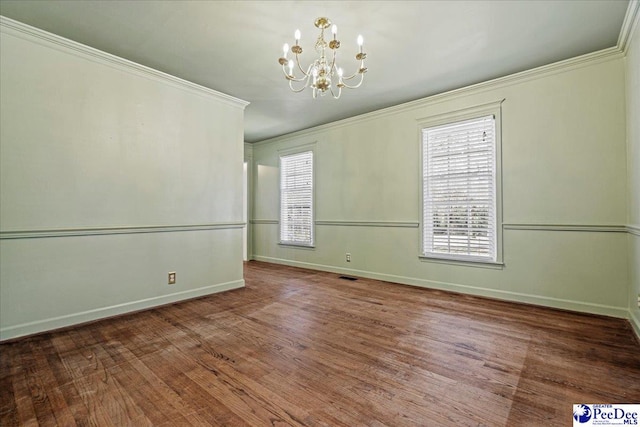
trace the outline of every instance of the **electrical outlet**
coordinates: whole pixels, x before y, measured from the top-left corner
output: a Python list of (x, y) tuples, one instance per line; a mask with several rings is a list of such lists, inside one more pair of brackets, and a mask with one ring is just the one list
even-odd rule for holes
[(168, 275), (168, 284), (171, 285), (176, 283), (176, 272), (169, 272)]
[(351, 262), (351, 255), (350, 253), (346, 253), (346, 262)]

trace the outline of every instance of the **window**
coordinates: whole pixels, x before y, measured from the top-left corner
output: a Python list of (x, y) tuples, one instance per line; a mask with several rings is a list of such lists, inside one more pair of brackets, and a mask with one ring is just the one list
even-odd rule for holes
[(312, 246), (314, 242), (313, 217), (313, 150), (289, 155), (280, 156), (280, 243), (307, 246)]
[(462, 261), (481, 261), (493, 263), (498, 261), (497, 200), (497, 162), (496, 125), (495, 114), (422, 128), (423, 218), (423, 232), (422, 255), (426, 257), (441, 258)]

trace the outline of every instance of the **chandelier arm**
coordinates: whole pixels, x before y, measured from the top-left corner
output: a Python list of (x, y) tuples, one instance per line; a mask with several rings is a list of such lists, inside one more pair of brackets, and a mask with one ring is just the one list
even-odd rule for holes
[[(361, 73), (360, 75), (361, 77), (359, 82), (355, 85), (349, 85), (343, 82), (342, 83), (344, 86), (345, 87), (349, 89), (355, 89), (361, 86), (363, 82), (364, 78), (364, 74)], [(353, 75), (352, 77), (354, 77)], [(344, 78), (343, 79), (344, 81)]]
[(305, 76), (298, 78), (292, 75), (289, 75), (286, 71), (284, 72), (286, 80), (297, 82), (301, 82), (309, 79), (309, 76)]
[(308, 86), (303, 86), (299, 89), (297, 89), (293, 88), (291, 81), (289, 81), (289, 85), (292, 92), (297, 93), (304, 91), (307, 87)]
[(342, 79), (347, 81), (352, 79), (356, 77), (360, 74), (362, 74), (357, 71), (353, 74), (349, 76), (343, 76)]
[(364, 61), (362, 61), (359, 68), (351, 75), (349, 76), (343, 76), (343, 80), (350, 80), (358, 76), (359, 75), (363, 76), (363, 73), (359, 71), (366, 68), (364, 66)]
[(338, 87), (338, 93), (336, 96), (335, 94), (332, 87), (329, 88), (331, 94), (334, 99), (339, 99), (341, 95), (342, 86)]
[(337, 54), (337, 49), (333, 49), (333, 57), (331, 63), (331, 68), (332, 72), (334, 69), (337, 73), (337, 68), (338, 68), (336, 64)]
[[(309, 76), (304, 77), (306, 78), (296, 79), (298, 80), (290, 79), (289, 80), (289, 86), (291, 90), (295, 93), (298, 93), (304, 91), (308, 86)], [(306, 79), (306, 83), (302, 85), (299, 89), (295, 89), (293, 86), (293, 81), (300, 82), (305, 81)]]
[(303, 77), (299, 78), (295, 77), (294, 75), (290, 75), (287, 71), (285, 67), (285, 65), (282, 65), (283, 72), (285, 76), (286, 79), (290, 81), (301, 82), (305, 80), (308, 80), (309, 76), (310, 75), (305, 74)]
[(308, 68), (306, 72), (301, 66), (298, 54), (295, 54), (295, 63), (297, 66), (297, 67), (305, 77), (306, 78), (308, 78), (310, 74), (309, 72), (310, 68)]

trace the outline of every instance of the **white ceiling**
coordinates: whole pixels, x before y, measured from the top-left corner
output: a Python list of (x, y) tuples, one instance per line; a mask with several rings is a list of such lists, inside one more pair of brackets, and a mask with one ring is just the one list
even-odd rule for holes
[[(0, 0), (0, 14), (104, 51), (250, 102), (245, 113), (245, 141), (254, 142), (510, 74), (616, 45), (629, 0), (401, 1), (120, 1)], [(362, 88), (344, 92), (339, 101), (328, 97), (313, 100), (310, 92), (294, 93), (289, 90), (278, 62), (284, 42), (293, 44), (293, 32), (299, 28), (302, 33), (303, 60), (311, 60), (317, 31), (312, 22), (319, 16), (327, 16), (338, 26), (341, 60), (346, 72), (355, 70), (356, 36), (364, 35), (368, 71)]]

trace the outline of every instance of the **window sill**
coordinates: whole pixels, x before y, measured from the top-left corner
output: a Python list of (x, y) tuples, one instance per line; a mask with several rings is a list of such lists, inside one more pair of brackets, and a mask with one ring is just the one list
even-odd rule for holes
[(504, 262), (481, 260), (466, 260), (451, 258), (440, 257), (423, 255), (418, 255), (419, 259), (424, 262), (430, 262), (461, 266), (481, 268), (496, 269), (500, 270), (504, 268)]
[(315, 249), (315, 245), (311, 245), (299, 243), (289, 242), (278, 242), (279, 246), (295, 248), (302, 249), (306, 249), (311, 250)]

